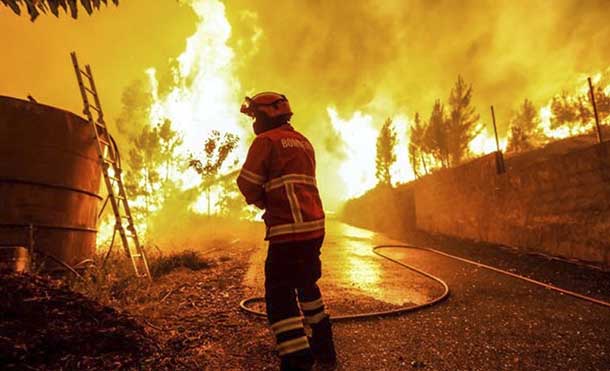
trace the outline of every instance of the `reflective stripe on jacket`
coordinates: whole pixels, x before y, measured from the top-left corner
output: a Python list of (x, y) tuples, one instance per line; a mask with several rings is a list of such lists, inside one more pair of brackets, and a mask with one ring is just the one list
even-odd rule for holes
[(313, 147), (305, 137), (293, 129), (291, 125), (287, 124), (260, 134), (254, 139), (238, 178), (237, 183), (248, 204), (256, 204), (265, 208), (264, 219), (267, 229), (266, 239), (274, 242), (293, 241), (317, 238), (324, 235), (324, 213), (315, 178), (315, 156)]

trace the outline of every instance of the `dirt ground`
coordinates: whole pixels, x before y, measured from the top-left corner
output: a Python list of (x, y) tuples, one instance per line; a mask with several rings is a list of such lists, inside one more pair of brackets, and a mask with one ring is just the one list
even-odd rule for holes
[[(0, 363), (6, 368), (18, 370), (37, 369), (53, 370), (66, 369), (92, 370), (123, 369), (167, 370), (263, 370), (276, 368), (272, 339), (263, 321), (246, 315), (238, 309), (239, 302), (245, 295), (241, 280), (246, 270), (246, 263), (255, 246), (232, 246), (227, 243), (227, 250), (205, 257), (209, 267), (194, 271), (186, 268), (178, 268), (158, 278), (149, 286), (134, 285), (126, 287), (121, 295), (129, 295), (130, 299), (112, 308), (75, 293), (56, 281), (30, 276), (2, 276), (3, 298), (9, 292), (18, 292), (19, 296), (5, 301), (0, 310), (2, 320), (0, 342)], [(36, 289), (23, 291), (30, 286)]]

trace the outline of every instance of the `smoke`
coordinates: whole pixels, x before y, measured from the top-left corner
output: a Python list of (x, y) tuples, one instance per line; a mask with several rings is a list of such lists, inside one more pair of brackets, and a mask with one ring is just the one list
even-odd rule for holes
[[(605, 23), (610, 13), (606, 1), (499, 1), (471, 0), (459, 2), (444, 0), (403, 0), (341, 2), (337, 1), (264, 1), (226, 0), (224, 10), (231, 27), (228, 43), (233, 53), (232, 66), (240, 96), (264, 90), (275, 90), (288, 95), (294, 112), (293, 125), (312, 140), (318, 152), (318, 178), (327, 208), (334, 209), (345, 195), (345, 184), (337, 179), (338, 169), (349, 154), (358, 150), (358, 143), (346, 143), (346, 139), (331, 122), (329, 108), (349, 126), (343, 130), (370, 132), (357, 125), (372, 125), (378, 129), (387, 117), (413, 117), (415, 111), (428, 118), (433, 102), (438, 98), (445, 102), (458, 74), (474, 87), (473, 102), (485, 125), (490, 126), (489, 104), (495, 105), (501, 138), (505, 137), (510, 114), (526, 97), (540, 107), (553, 95), (585, 76), (608, 67), (610, 48), (600, 49), (610, 38), (610, 29)], [(164, 79), (162, 69), (157, 69), (160, 83), (171, 91), (171, 78)], [(201, 59), (208, 55), (203, 41)], [(367, 120), (353, 119), (359, 111)]]
[[(323, 134), (326, 123), (320, 121), (327, 106), (334, 105), (342, 116), (357, 110), (370, 109), (378, 97), (386, 97), (393, 103), (385, 108), (387, 116), (397, 110), (419, 111), (426, 117), (435, 98), (445, 99), (458, 74), (462, 74), (468, 82), (473, 84), (475, 103), (483, 117), (487, 116), (489, 104), (495, 104), (501, 117), (526, 97), (537, 102), (543, 101), (580, 73), (590, 73), (607, 67), (610, 48), (600, 49), (610, 38), (610, 28), (607, 23), (610, 12), (607, 1), (490, 1), (478, 0), (462, 1), (436, 0), (404, 1), (400, 0), (339, 2), (335, 1), (257, 1), (227, 0), (227, 14), (233, 27), (233, 43), (251, 38), (254, 29), (260, 30), (254, 55), (240, 66), (240, 79), (247, 90), (276, 89), (286, 93), (294, 101), (296, 119), (312, 133)], [(244, 23), (243, 13), (257, 14)], [(501, 128), (506, 128), (506, 120), (500, 120)]]
[[(288, 95), (295, 113), (292, 124), (311, 138), (323, 159), (322, 177), (331, 177), (345, 152), (344, 145), (333, 129), (326, 109), (332, 106), (341, 117), (351, 117), (355, 110), (371, 115), (378, 129), (388, 116), (405, 115), (412, 117), (417, 111), (427, 118), (435, 99), (446, 100), (459, 73), (473, 86), (473, 102), (484, 124), (490, 128), (489, 105), (494, 104), (501, 138), (506, 135), (510, 113), (527, 97), (540, 107), (554, 94), (586, 75), (606, 68), (610, 59), (610, 48), (602, 48), (610, 38), (609, 16), (610, 8), (605, 0), (583, 2), (576, 0), (549, 1), (433, 0), (341, 1), (263, 1), (227, 0), (227, 15), (233, 28), (231, 41), (237, 51), (249, 47), (249, 55), (238, 53), (240, 80), (245, 91), (276, 90)], [(335, 198), (342, 191), (331, 186), (324, 190)]]

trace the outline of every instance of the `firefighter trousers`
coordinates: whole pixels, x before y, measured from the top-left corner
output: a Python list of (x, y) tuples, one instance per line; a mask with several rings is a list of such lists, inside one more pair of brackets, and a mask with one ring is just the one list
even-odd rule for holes
[(324, 238), (310, 240), (278, 243), (270, 243), (265, 264), (265, 297), (268, 320), (276, 338), (278, 352), (282, 361), (282, 369), (308, 369), (314, 362), (307, 336), (305, 332), (301, 315), (302, 310), (306, 323), (313, 327), (322, 322), (328, 322), (320, 290), (316, 282), (321, 276), (320, 250)]

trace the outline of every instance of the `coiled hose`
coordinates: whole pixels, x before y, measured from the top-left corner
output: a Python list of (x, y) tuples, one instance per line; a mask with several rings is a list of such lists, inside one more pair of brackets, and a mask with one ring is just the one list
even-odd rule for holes
[[(449, 295), (449, 286), (441, 279), (431, 274), (383, 254), (378, 250), (390, 248), (414, 249), (426, 251), (456, 260), (518, 279), (573, 297), (610, 308), (610, 303), (539, 281), (491, 266), (467, 259), (449, 254), (435, 249), (406, 244), (387, 244), (373, 247), (373, 252), (377, 255), (401, 266), (433, 280), (439, 283), (443, 288), (442, 294), (424, 303), (416, 305), (386, 311), (370, 312), (349, 315), (333, 316), (331, 318), (333, 322), (379, 317), (408, 313), (434, 305), (446, 299)], [(251, 297), (241, 301), (239, 305), (242, 310), (260, 317), (265, 317), (266, 313), (252, 309), (248, 305), (255, 302), (259, 302), (265, 300), (261, 297)]]

